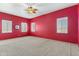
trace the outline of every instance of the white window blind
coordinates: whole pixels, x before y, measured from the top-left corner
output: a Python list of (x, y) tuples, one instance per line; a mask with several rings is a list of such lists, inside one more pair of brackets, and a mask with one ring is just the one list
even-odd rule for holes
[(2, 20), (2, 33), (11, 33), (12, 31), (12, 21), (6, 20)]
[(63, 18), (58, 18), (57, 21), (57, 33), (68, 33), (68, 17), (61, 17)]
[(21, 23), (21, 31), (23, 32), (27, 32), (27, 23)]
[(31, 23), (31, 32), (35, 32), (36, 30), (36, 23)]

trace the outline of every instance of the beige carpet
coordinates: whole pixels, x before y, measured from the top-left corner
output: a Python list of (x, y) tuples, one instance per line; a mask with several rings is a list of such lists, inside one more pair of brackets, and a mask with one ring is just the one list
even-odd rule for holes
[(29, 36), (30, 37), (25, 37), (15, 38), (7, 40), (0, 41), (0, 55), (3, 56), (71, 56), (69, 55), (73, 56), (71, 55), (79, 56), (79, 47), (77, 45), (64, 42), (52, 40), (50, 40), (42, 38), (35, 37)]

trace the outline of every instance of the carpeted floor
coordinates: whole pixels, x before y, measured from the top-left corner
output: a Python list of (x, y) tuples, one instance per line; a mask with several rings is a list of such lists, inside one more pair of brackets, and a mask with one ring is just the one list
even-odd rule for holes
[(25, 37), (15, 38), (7, 40), (4, 40), (0, 41), (0, 55), (3, 56), (71, 56), (69, 55), (74, 56), (79, 56), (79, 47), (77, 45), (69, 43), (58, 41), (54, 40), (50, 40), (42, 38), (35, 37), (29, 36), (30, 37)]

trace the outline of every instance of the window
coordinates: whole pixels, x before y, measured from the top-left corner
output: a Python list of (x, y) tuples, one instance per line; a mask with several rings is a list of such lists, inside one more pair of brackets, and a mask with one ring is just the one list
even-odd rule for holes
[(27, 23), (21, 23), (21, 31), (23, 32), (27, 32)]
[(63, 18), (58, 18), (57, 21), (57, 33), (68, 33), (68, 17), (61, 17)]
[(2, 20), (2, 33), (11, 33), (12, 31), (12, 21), (6, 20)]
[(36, 30), (36, 24), (35, 23), (31, 23), (31, 32), (35, 32)]

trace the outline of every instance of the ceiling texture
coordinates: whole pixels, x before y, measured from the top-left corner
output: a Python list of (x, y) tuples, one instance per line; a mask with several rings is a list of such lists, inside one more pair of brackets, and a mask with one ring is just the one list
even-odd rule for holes
[[(3, 12), (15, 15), (27, 18), (31, 19), (32, 18), (42, 15), (52, 12), (62, 9), (72, 6), (78, 4), (76, 3), (0, 3), (0, 12)], [(31, 5), (39, 10), (38, 11), (36, 14), (29, 14), (25, 11), (26, 7), (27, 9), (29, 5)]]

